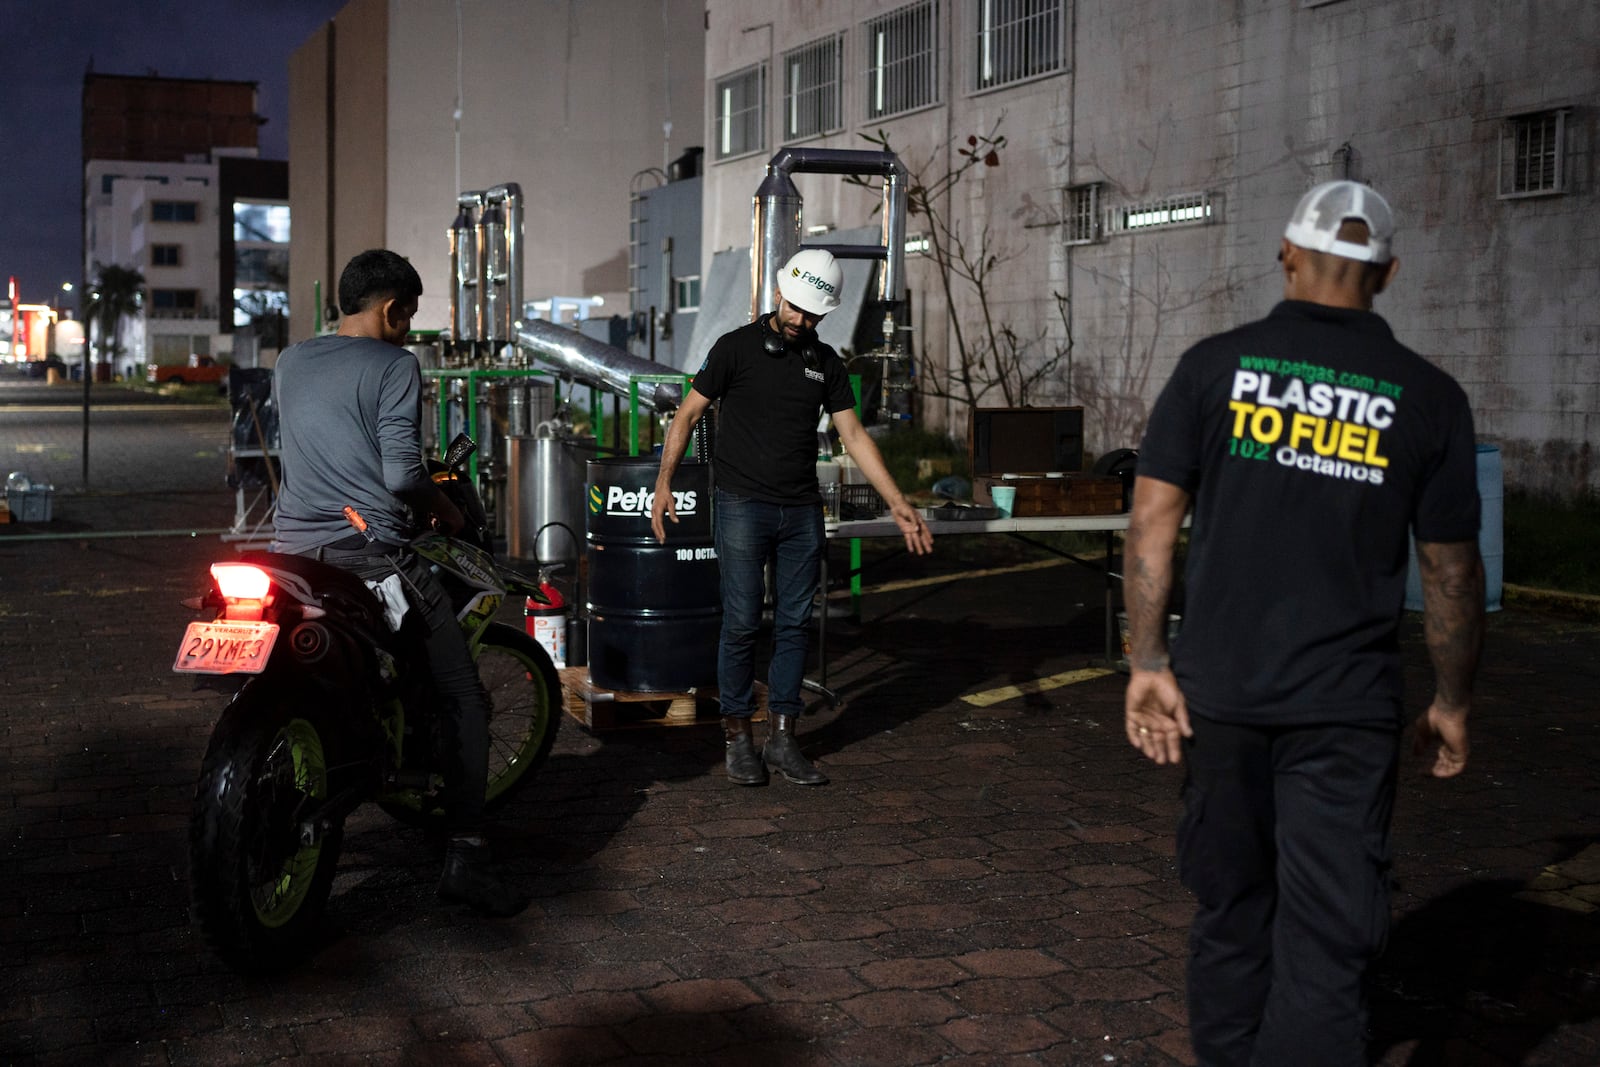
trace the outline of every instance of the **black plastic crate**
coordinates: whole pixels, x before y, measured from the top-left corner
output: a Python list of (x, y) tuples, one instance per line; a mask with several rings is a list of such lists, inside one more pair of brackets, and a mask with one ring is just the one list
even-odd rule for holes
[(875, 488), (867, 484), (845, 484), (841, 486), (840, 517), (843, 521), (872, 519), (883, 515), (886, 509), (884, 501)]

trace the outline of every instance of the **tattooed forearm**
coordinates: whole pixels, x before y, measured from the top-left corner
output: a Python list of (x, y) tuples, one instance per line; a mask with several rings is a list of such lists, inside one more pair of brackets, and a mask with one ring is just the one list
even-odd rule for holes
[(1484, 626), (1484, 570), (1476, 542), (1418, 543), (1417, 548), (1425, 611), (1424, 634), (1437, 677), (1437, 699), (1451, 708), (1464, 711), (1470, 707), (1473, 681), (1482, 645)]
[(1188, 495), (1175, 486), (1142, 477), (1137, 484), (1133, 514), (1127, 535), (1124, 571), (1124, 599), (1130, 630), (1130, 666), (1138, 670), (1164, 670), (1168, 664), (1165, 618), (1173, 583), (1173, 554), (1179, 529), (1188, 503)]

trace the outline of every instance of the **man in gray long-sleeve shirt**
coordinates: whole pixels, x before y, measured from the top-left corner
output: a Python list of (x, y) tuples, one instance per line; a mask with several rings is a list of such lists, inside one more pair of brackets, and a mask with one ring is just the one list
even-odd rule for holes
[[(423, 286), (410, 262), (388, 250), (371, 250), (355, 256), (342, 273), (339, 285), (340, 326), (336, 335), (313, 338), (284, 350), (275, 367), (274, 386), (280, 414), (282, 483), (275, 514), (275, 550), (314, 557), (369, 579), (382, 580), (394, 571), (396, 557), (408, 580), (410, 605), (428, 622), (426, 653), (441, 700), (446, 739), (443, 768), (451, 836), (438, 895), (489, 914), (511, 915), (528, 902), (483, 870), (486, 851), (481, 835), (487, 776), (489, 702), (447, 594), (435, 576), (406, 546), (413, 533), (413, 517), (433, 517), (447, 532), (458, 532), (465, 522), (458, 509), (430, 479), (423, 460), (420, 429), (420, 367), (403, 347)], [(377, 540), (369, 544), (344, 516), (345, 506), (355, 507)]]

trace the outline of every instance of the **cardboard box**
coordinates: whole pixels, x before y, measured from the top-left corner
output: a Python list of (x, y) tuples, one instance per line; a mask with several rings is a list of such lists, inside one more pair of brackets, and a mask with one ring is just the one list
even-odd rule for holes
[(6, 498), (12, 521), (24, 523), (33, 522), (47, 522), (51, 520), (51, 510), (53, 491), (53, 486), (34, 486), (25, 490), (7, 489)]
[(1069, 473), (1056, 477), (1035, 475), (1007, 478), (987, 477), (977, 481), (973, 498), (980, 503), (993, 503), (989, 489), (998, 483), (1015, 487), (1016, 495), (1012, 510), (1013, 517), (1025, 517), (1116, 514), (1123, 513), (1123, 485), (1120, 477)]

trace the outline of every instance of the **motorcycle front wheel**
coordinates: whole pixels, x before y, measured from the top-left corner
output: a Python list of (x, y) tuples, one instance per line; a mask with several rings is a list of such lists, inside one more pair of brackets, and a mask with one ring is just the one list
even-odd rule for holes
[[(485, 811), (491, 813), (507, 804), (532, 778), (533, 772), (547, 760), (556, 738), (563, 710), (561, 681), (547, 653), (530, 636), (512, 626), (496, 623), (488, 626), (474, 651), (480, 678), (490, 703), (488, 768)], [(439, 795), (415, 790), (387, 794), (379, 805), (398, 820), (413, 825), (442, 823), (445, 815)]]
[(311, 698), (259, 680), (246, 685), (224, 711), (212, 735), (195, 792), (190, 829), (190, 882), (195, 919), (207, 943), (231, 966), (246, 973), (269, 973), (297, 964), (311, 953), (331, 888), (342, 842), (342, 818), (321, 825), (315, 814), (330, 797), (331, 740)]

